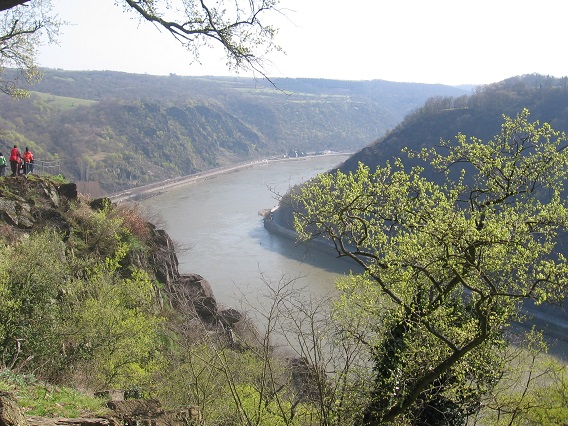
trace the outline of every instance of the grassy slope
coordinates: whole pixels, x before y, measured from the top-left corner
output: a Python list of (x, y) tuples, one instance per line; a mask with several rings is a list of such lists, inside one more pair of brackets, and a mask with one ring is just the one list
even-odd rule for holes
[(14, 394), (19, 404), (27, 416), (58, 417), (74, 418), (79, 417), (98, 417), (108, 414), (108, 410), (105, 406), (106, 401), (87, 395), (69, 387), (59, 386), (39, 381), (33, 375), (17, 374), (7, 369), (2, 369), (0, 373), (0, 389)]

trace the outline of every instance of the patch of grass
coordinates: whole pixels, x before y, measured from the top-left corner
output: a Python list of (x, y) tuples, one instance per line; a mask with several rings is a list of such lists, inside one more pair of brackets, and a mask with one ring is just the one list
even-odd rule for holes
[(69, 181), (63, 175), (59, 174), (57, 175), (55, 175), (49, 176), (49, 179), (53, 182), (57, 184), (60, 184), (69, 183)]
[(89, 106), (93, 104), (97, 103), (97, 101), (85, 99), (66, 97), (53, 95), (40, 92), (31, 92), (37, 95), (41, 98), (46, 102), (55, 106), (59, 109), (63, 110), (67, 110), (76, 108), (80, 106)]
[(69, 387), (61, 387), (42, 382), (31, 375), (15, 374), (9, 370), (3, 368), (0, 372), (0, 389), (13, 393), (16, 397), (19, 404), (26, 415), (49, 417), (64, 417), (68, 418), (83, 417), (98, 417), (108, 414), (108, 410), (101, 399), (89, 396)]

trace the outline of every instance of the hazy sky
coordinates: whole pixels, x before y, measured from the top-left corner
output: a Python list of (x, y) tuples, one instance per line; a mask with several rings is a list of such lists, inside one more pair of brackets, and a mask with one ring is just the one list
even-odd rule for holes
[[(273, 65), (267, 72), (272, 77), (304, 77), (358, 80), (384, 79), (392, 81), (455, 84), (485, 84), (522, 74), (537, 73), (559, 77), (568, 75), (568, 56), (566, 52), (568, 1), (562, 0), (468, 0), (281, 0), (280, 7), (286, 10), (288, 18), (275, 21), (280, 29), (277, 41), (287, 53), (271, 56)], [(228, 71), (220, 52), (202, 51), (202, 65), (191, 63), (191, 56), (168, 34), (147, 23), (141, 25), (112, 0), (52, 0), (60, 18), (74, 24), (63, 28), (59, 46), (41, 46), (39, 62), (41, 66), (71, 70), (110, 70), (161, 75), (235, 75)]]

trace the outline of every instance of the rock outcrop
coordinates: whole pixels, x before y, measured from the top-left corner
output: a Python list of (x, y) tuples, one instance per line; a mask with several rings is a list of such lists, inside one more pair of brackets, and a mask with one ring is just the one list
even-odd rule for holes
[(199, 275), (195, 274), (188, 274), (184, 275), (179, 275), (170, 288), (170, 298), (175, 308), (188, 312), (195, 311), (198, 316), (206, 321), (210, 321), (217, 316), (217, 302), (214, 296), (209, 282)]
[(21, 409), (18, 404), (15, 398), (10, 392), (0, 391), (0, 426), (28, 426), (27, 420), (23, 414)]
[(76, 185), (71, 183), (59, 184), (32, 175), (4, 178), (0, 191), (0, 222), (4, 223), (10, 232), (3, 232), (1, 236), (8, 243), (33, 229), (48, 225), (60, 231), (67, 236), (69, 232), (70, 226), (63, 213), (67, 210), (69, 202), (77, 198)]
[[(123, 271), (128, 271), (132, 265), (143, 269), (159, 282), (172, 307), (180, 311), (187, 319), (198, 318), (210, 324), (218, 323), (224, 326), (230, 326), (242, 318), (235, 310), (224, 312), (220, 317), (218, 305), (210, 285), (204, 278), (196, 274), (179, 274), (178, 261), (174, 242), (165, 230), (159, 229), (152, 223), (147, 223), (148, 233), (147, 241), (148, 249), (139, 252), (135, 251), (130, 252), (122, 263)], [(72, 183), (58, 184), (50, 180), (33, 175), (4, 178), (0, 187), (0, 224), (4, 223), (5, 229), (0, 235), (8, 243), (35, 229), (42, 229), (49, 226), (68, 236), (71, 231), (71, 222), (67, 216), (71, 203), (78, 198), (76, 185)], [(95, 210), (102, 209), (111, 204), (110, 198), (102, 198), (89, 201), (89, 206)]]

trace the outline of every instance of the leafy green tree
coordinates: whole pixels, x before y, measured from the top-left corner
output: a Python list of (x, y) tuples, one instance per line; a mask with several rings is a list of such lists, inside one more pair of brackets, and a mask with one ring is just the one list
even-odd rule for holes
[[(27, 92), (18, 87), (17, 81), (32, 83), (41, 78), (41, 73), (37, 70), (36, 59), (41, 37), (44, 33), (50, 42), (55, 40), (58, 34), (61, 23), (51, 11), (51, 0), (5, 0), (0, 2), (0, 76), (5, 68), (10, 67), (18, 69), (18, 74), (15, 80), (7, 80), (0, 77), (0, 91), (16, 97), (26, 96)], [(20, 6), (24, 3), (28, 5)]]
[[(536, 303), (562, 301), (566, 294), (568, 269), (565, 258), (558, 250), (558, 237), (568, 224), (568, 210), (563, 186), (568, 170), (567, 136), (544, 124), (529, 121), (529, 112), (524, 110), (514, 118), (505, 117), (500, 133), (487, 142), (460, 134), (452, 141), (442, 141), (441, 146), (412, 154), (426, 161), (424, 166), (405, 170), (401, 160), (372, 171), (361, 163), (354, 173), (322, 174), (306, 185), (294, 199), (298, 206), (294, 224), (302, 239), (322, 237), (331, 241), (338, 255), (350, 258), (364, 270), (341, 282), (342, 300), (338, 309), (344, 317), (366, 317), (372, 325), (372, 335), (365, 336), (375, 373), (375, 382), (362, 424), (376, 425), (390, 422), (420, 424), (464, 424), (468, 416), (479, 410), (481, 397), (496, 385), (504, 365), (500, 353), (507, 344), (506, 333), (510, 322), (521, 320), (522, 301), (532, 298)], [(424, 175), (429, 164), (442, 178), (442, 182), (435, 182)]]
[(72, 312), (67, 329), (68, 336), (67, 343), (78, 370), (85, 374), (84, 383), (95, 389), (109, 387), (126, 388), (135, 386), (144, 388), (152, 383), (152, 374), (164, 365), (161, 340), (162, 336), (161, 327), (163, 319), (155, 309), (155, 289), (147, 274), (141, 271), (135, 271), (131, 278), (122, 279), (113, 271), (115, 262), (109, 261), (105, 264), (101, 264), (89, 271), (88, 280), (79, 280), (69, 287), (67, 300), (75, 300), (67, 304)]

